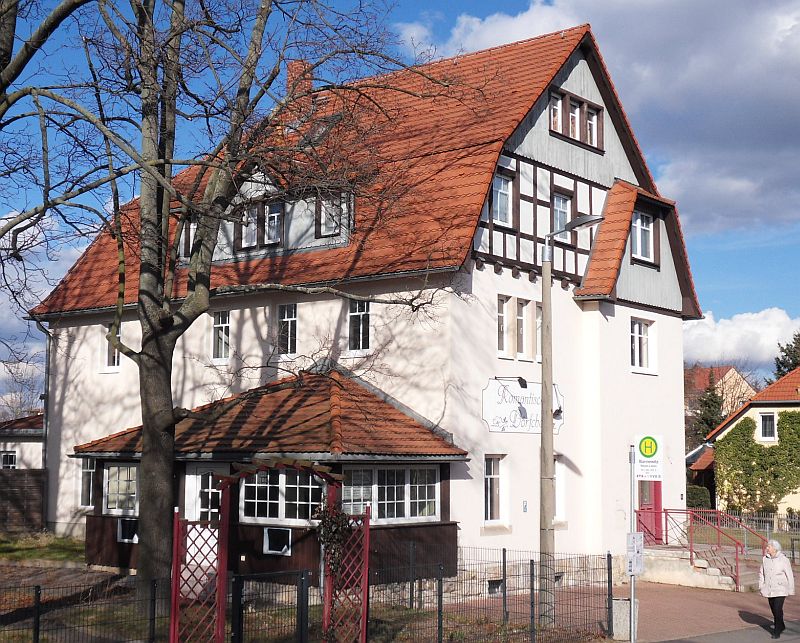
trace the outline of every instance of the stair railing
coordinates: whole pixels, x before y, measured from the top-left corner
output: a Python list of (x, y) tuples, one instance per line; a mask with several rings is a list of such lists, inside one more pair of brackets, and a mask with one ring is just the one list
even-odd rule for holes
[[(663, 509), (662, 511), (650, 510), (637, 510), (637, 523), (639, 530), (644, 532), (645, 543), (649, 545), (660, 544), (678, 546), (688, 549), (692, 566), (697, 556), (699, 544), (709, 545), (712, 551), (721, 549), (723, 545), (732, 546), (734, 554), (734, 565), (731, 571), (738, 592), (741, 590), (740, 556), (746, 556), (746, 546), (725, 529), (738, 528), (755, 536), (762, 546), (762, 551), (766, 544), (766, 538), (737, 518), (719, 510), (689, 509)], [(711, 534), (711, 538), (701, 536), (701, 540), (711, 540), (712, 542), (698, 543), (697, 527), (706, 528)]]

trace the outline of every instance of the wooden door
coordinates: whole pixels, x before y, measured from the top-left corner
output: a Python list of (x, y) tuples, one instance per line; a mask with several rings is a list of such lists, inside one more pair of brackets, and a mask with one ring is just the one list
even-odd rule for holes
[(662, 481), (638, 481), (639, 529), (645, 533), (645, 542), (654, 541), (659, 544), (663, 542), (662, 485)]

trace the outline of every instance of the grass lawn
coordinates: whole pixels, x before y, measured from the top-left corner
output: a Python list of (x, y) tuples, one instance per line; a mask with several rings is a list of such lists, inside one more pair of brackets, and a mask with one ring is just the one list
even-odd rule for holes
[(44, 531), (39, 533), (19, 535), (0, 534), (0, 560), (23, 561), (41, 559), (56, 561), (65, 561), (84, 562), (84, 541), (67, 537), (57, 537)]

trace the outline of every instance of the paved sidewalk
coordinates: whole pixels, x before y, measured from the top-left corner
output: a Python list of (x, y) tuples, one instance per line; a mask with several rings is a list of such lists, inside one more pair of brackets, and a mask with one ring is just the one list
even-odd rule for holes
[[(640, 582), (636, 584), (639, 603), (638, 642), (643, 643), (678, 641), (710, 643), (762, 641), (770, 641), (771, 613), (766, 599), (753, 592), (742, 593), (703, 589), (653, 583)], [(800, 641), (800, 596), (788, 597), (783, 611), (788, 627), (779, 640), (786, 641)], [(629, 597), (629, 586), (614, 587), (614, 596)]]

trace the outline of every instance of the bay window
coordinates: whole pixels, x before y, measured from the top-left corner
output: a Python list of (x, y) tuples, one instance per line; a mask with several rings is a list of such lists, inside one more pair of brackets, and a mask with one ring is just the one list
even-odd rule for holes
[(108, 464), (105, 468), (104, 503), (104, 513), (115, 515), (136, 515), (138, 511), (138, 464)]
[(342, 492), (342, 506), (344, 511), (351, 514), (362, 514), (367, 506), (372, 506), (372, 519), (383, 521), (426, 521), (438, 519), (440, 514), (440, 484), (438, 467), (365, 466), (359, 467), (345, 468)]

